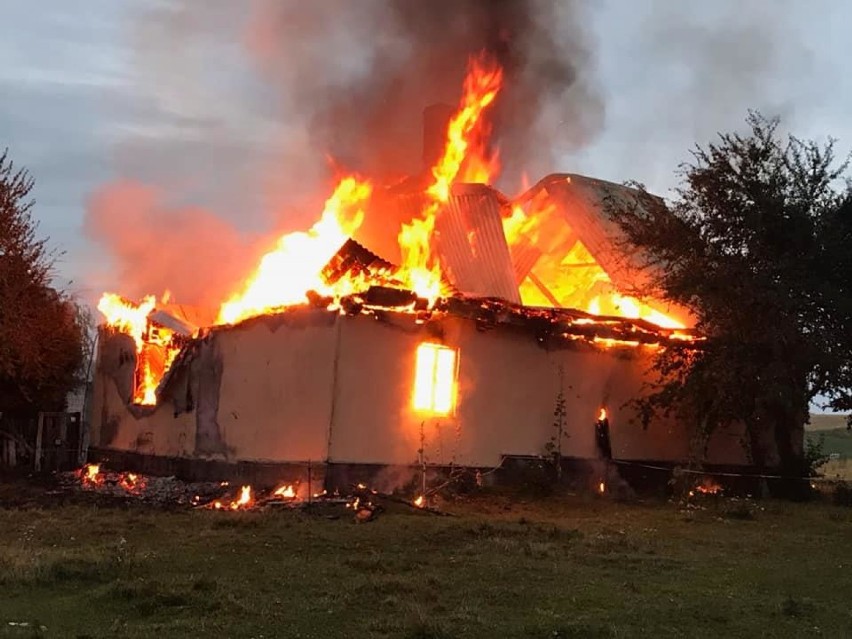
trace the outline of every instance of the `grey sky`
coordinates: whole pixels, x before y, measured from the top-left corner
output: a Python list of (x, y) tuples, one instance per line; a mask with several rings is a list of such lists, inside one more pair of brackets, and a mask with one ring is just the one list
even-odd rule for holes
[[(278, 141), (305, 135), (279, 114), (275, 93), (247, 62), (229, 11), (216, 11), (217, 3), (158, 0), (5, 0), (0, 40), (0, 147), (7, 145), (16, 164), (27, 166), (36, 178), (37, 217), (55, 247), (67, 252), (59, 265), (61, 280), (74, 280), (70, 288), (90, 297), (115, 281), (107, 254), (85, 235), (83, 227), (87, 196), (111, 180), (130, 178), (159, 187), (173, 205), (200, 205), (245, 231), (269, 230), (310, 194), (325, 159), (321, 147), (309, 158)], [(846, 33), (852, 21), (852, 4), (839, 0), (796, 2), (779, 0), (745, 1), (608, 0), (588, 3), (594, 64), (582, 71), (599, 84), (603, 98), (602, 129), (580, 150), (563, 156), (555, 170), (583, 173), (615, 181), (635, 179), (662, 193), (674, 183), (673, 171), (694, 143), (708, 141), (716, 131), (740, 127), (748, 107), (783, 116), (785, 127), (802, 136), (837, 136), (842, 151), (852, 146), (852, 77), (843, 68), (852, 58), (852, 42)], [(281, 204), (275, 181), (287, 175), (294, 208)], [(292, 224), (306, 222), (311, 215), (293, 213)]]

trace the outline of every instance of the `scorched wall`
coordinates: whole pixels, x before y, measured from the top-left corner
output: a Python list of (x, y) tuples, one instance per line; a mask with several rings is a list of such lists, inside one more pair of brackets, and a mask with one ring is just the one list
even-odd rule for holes
[[(625, 404), (639, 393), (650, 361), (642, 349), (600, 349), (579, 342), (554, 350), (543, 349), (528, 330), (503, 326), (479, 331), (474, 321), (450, 315), (418, 324), (414, 315), (402, 313), (344, 315), (323, 310), (299, 309), (214, 330), (194, 344), (194, 354), (180, 362), (162, 389), (158, 407), (128, 407), (135, 361), (133, 341), (119, 334), (102, 335), (95, 387), (92, 441), (102, 448), (163, 456), (262, 462), (326, 462), (399, 465), (416, 464), (422, 440), (428, 464), (494, 467), (504, 455), (540, 455), (553, 433), (554, 411), (561, 386), (567, 410), (563, 455), (587, 458), (596, 457), (593, 423), (601, 406), (608, 408), (614, 457), (622, 459), (676, 461), (687, 458), (692, 431), (684, 424), (656, 422), (643, 430)], [(458, 374), (455, 411), (445, 417), (413, 410), (412, 400), (418, 346), (427, 341), (455, 350)], [(709, 449), (713, 464), (746, 464), (737, 433), (717, 433)]]

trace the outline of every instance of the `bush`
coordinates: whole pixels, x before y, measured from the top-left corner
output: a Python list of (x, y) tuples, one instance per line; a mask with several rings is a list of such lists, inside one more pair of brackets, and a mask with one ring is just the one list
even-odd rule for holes
[(815, 477), (819, 476), (818, 469), (830, 459), (830, 455), (825, 452), (824, 447), (825, 438), (823, 433), (817, 438), (805, 437), (804, 464), (805, 477)]

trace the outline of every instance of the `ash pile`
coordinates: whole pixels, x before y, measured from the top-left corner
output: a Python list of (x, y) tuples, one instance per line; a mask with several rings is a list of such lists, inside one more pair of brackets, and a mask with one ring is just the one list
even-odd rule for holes
[(363, 523), (373, 520), (385, 510), (385, 503), (401, 504), (411, 508), (429, 510), (422, 495), (410, 501), (399, 497), (379, 493), (362, 484), (354, 485), (351, 494), (327, 493), (307, 494), (306, 487), (296, 484), (283, 484), (271, 489), (257, 489), (249, 485), (232, 485), (228, 482), (185, 482), (173, 477), (148, 476), (135, 473), (112, 471), (99, 464), (88, 464), (77, 470), (57, 475), (63, 491), (94, 494), (116, 500), (136, 502), (163, 508), (191, 508), (224, 512), (247, 511), (263, 511), (287, 509), (302, 510), (310, 509), (333, 519), (339, 518), (343, 513), (350, 513), (356, 522)]
[(134, 501), (162, 507), (191, 506), (197, 503), (211, 501), (221, 497), (229, 489), (226, 482), (185, 482), (172, 477), (161, 477), (142, 475), (137, 473), (112, 471), (99, 464), (87, 464), (81, 468), (74, 471), (59, 474), (57, 478), (62, 489), (71, 492), (86, 492), (122, 500)]

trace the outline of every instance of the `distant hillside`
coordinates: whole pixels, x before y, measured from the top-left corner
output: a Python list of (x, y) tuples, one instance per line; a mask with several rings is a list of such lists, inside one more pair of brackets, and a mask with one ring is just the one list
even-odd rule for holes
[(811, 414), (810, 418), (811, 422), (806, 428), (807, 430), (818, 431), (846, 428), (846, 415), (842, 414)]

